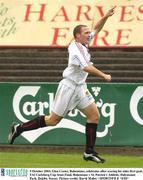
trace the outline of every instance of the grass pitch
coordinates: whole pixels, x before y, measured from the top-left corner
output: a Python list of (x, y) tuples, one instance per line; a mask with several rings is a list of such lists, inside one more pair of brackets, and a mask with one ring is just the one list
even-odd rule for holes
[(142, 156), (138, 156), (130, 155), (131, 156), (125, 155), (108, 155), (104, 154), (102, 155), (106, 160), (107, 161), (103, 164), (98, 164), (94, 162), (88, 161), (84, 161), (82, 157), (82, 154), (70, 153), (63, 154), (51, 153), (36, 153), (28, 152), (24, 153), (10, 152), (0, 152), (0, 167), (9, 168), (143, 168), (143, 158)]

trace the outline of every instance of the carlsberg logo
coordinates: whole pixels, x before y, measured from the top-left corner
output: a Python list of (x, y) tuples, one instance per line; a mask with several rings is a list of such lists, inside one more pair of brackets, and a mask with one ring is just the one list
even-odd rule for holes
[[(16, 116), (22, 123), (29, 121), (28, 117), (31, 116), (37, 116), (41, 115), (48, 114), (51, 112), (54, 99), (54, 93), (48, 93), (48, 89), (47, 92), (47, 97), (46, 97), (44, 102), (42, 101), (38, 101), (37, 98), (36, 98), (41, 89), (41, 86), (20, 86), (16, 92), (13, 98), (13, 109)], [(44, 133), (53, 129), (60, 128), (65, 128), (80, 132), (81, 133), (85, 133), (85, 128), (82, 124), (78, 123), (77, 122), (70, 119), (67, 119), (63, 118), (62, 121), (55, 126), (53, 127), (48, 127), (42, 128), (35, 130), (22, 133), (22, 136), (32, 143), (40, 136)], [(97, 101), (97, 105), (100, 110), (102, 116), (106, 119), (107, 119), (107, 122), (102, 132), (97, 132), (97, 136), (99, 137), (103, 137), (107, 135), (108, 133), (109, 128), (113, 126), (114, 125), (115, 117), (115, 108), (116, 104), (114, 103), (104, 103), (102, 99), (99, 99), (99, 101)], [(79, 110), (75, 109), (75, 110), (69, 113), (68, 116), (70, 118), (75, 117), (79, 115), (84, 117), (84, 116)], [(101, 90), (101, 88), (99, 87), (92, 87), (91, 90), (93, 93), (93, 95), (97, 97)], [(31, 99), (29, 100), (24, 101), (24, 103), (21, 103), (25, 97), (29, 97)]]
[[(20, 110), (20, 103), (23, 97), (29, 95), (35, 97), (40, 89), (40, 86), (21, 86), (16, 92), (13, 99), (13, 108), (16, 115), (18, 119), (22, 121), (22, 122), (26, 122), (29, 121), (28, 119), (24, 118)], [(22, 108), (23, 112), (26, 116), (33, 115), (31, 116), (38, 115), (44, 115), (44, 111), (49, 108), (49, 112), (51, 112), (52, 103), (53, 103), (54, 94), (52, 93), (48, 93), (49, 98), (49, 102), (35, 102), (37, 101), (30, 102), (26, 102), (24, 103)]]

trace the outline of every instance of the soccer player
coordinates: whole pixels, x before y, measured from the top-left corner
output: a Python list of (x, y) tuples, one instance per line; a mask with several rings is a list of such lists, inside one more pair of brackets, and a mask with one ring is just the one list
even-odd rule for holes
[(108, 81), (111, 81), (111, 75), (103, 72), (99, 70), (95, 67), (91, 61), (91, 58), (88, 49), (89, 44), (92, 38), (99, 33), (108, 18), (114, 14), (115, 7), (112, 7), (99, 21), (95, 26), (93, 31), (91, 32), (89, 28), (85, 25), (79, 25), (75, 27), (73, 31), (73, 35), (75, 40), (69, 45), (68, 50), (69, 55), (68, 64), (67, 68), (63, 72), (63, 78), (60, 82), (56, 93), (52, 111), (50, 115), (40, 116), (28, 122), (21, 124), (17, 124), (13, 123), (12, 127), (8, 136), (8, 140), (10, 144), (13, 144), (15, 138), (25, 131), (28, 131), (48, 126), (54, 126), (61, 121), (61, 119), (73, 109), (77, 108), (85, 115), (87, 119), (86, 126), (86, 142), (85, 151), (83, 155), (83, 159), (94, 161), (98, 163), (104, 163), (105, 159), (101, 158), (97, 152), (94, 149), (96, 138), (96, 133), (100, 115), (96, 105), (93, 97), (90, 93), (87, 88), (86, 81), (87, 76), (90, 74), (101, 77)]

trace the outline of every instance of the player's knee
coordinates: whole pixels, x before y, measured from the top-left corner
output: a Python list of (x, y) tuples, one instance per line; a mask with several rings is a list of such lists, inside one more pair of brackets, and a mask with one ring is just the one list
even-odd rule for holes
[(53, 126), (57, 125), (60, 121), (56, 120), (52, 120), (50, 125)]
[(99, 113), (95, 115), (93, 119), (94, 124), (95, 123), (98, 123), (100, 119), (100, 114)]
[(57, 125), (60, 121), (55, 120), (51, 119), (50, 119), (46, 121), (46, 125), (49, 126), (53, 126)]
[(92, 114), (88, 119), (89, 124), (90, 123), (94, 123), (98, 124), (99, 120), (100, 120), (100, 116), (99, 112), (95, 114)]
[(100, 113), (98, 113), (95, 118), (95, 121), (99, 122), (100, 118)]
[(45, 116), (45, 121), (47, 126), (53, 126), (57, 125), (60, 121), (60, 119), (59, 118), (55, 118), (55, 117), (48, 115), (50, 116)]

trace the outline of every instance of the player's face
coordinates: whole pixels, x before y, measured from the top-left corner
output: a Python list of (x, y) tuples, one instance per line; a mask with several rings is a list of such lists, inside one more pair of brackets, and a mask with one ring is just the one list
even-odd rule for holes
[(79, 39), (80, 37), (80, 42), (83, 44), (89, 44), (89, 37), (91, 32), (89, 28), (87, 27), (82, 27), (81, 30), (80, 36)]

